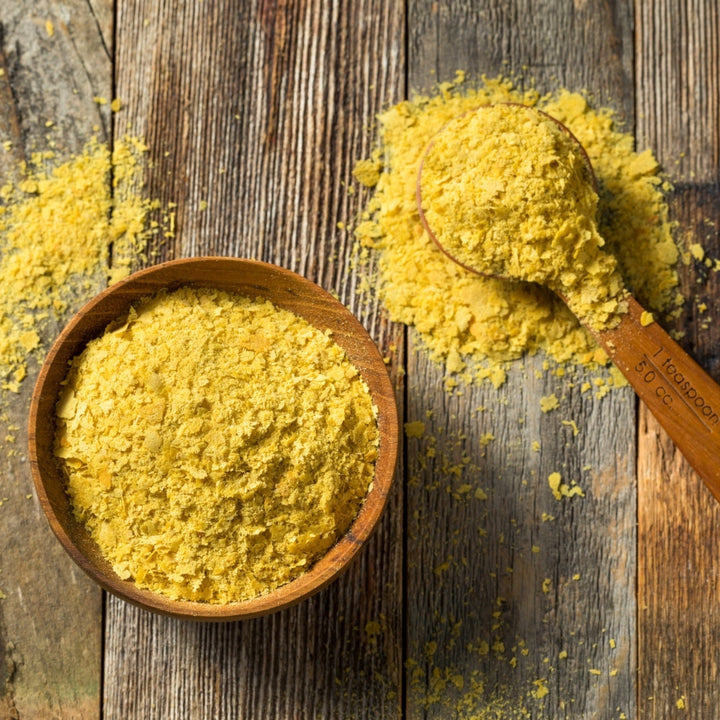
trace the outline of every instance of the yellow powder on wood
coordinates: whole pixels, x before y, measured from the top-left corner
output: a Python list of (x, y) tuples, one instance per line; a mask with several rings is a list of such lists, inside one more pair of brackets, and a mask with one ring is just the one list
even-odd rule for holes
[(424, 159), (421, 177), (422, 207), (429, 226), (441, 246), (460, 263), (483, 274), (540, 283), (563, 297), (576, 315), (597, 330), (618, 324), (623, 286), (614, 257), (600, 250), (604, 242), (595, 225), (597, 198), (589, 165), (577, 142), (548, 117), (525, 105), (503, 103), (482, 107), (453, 119), (433, 138)]
[(138, 139), (127, 139), (116, 144), (114, 151), (97, 142), (90, 142), (82, 154), (54, 167), (47, 165), (56, 159), (53, 153), (38, 153), (23, 170), (21, 181), (0, 188), (0, 362), (0, 388), (18, 392), (20, 378), (24, 377), (29, 354), (39, 352), (67, 310), (98, 290), (99, 286), (128, 274), (132, 262), (147, 242), (147, 214), (157, 204), (139, 197), (132, 189), (137, 186), (144, 170), (142, 160), (146, 148)]
[[(467, 366), (460, 378), (505, 378), (493, 369), (526, 353), (542, 351), (557, 361), (593, 366), (607, 359), (595, 354), (596, 345), (556, 295), (536, 285), (481, 277), (461, 268), (440, 252), (422, 228), (416, 204), (416, 183), (420, 161), (431, 139), (451, 120), (480, 106), (514, 101), (543, 109), (566, 126), (586, 149), (598, 182), (597, 228), (609, 254), (615, 257), (626, 286), (651, 310), (666, 313), (676, 310), (678, 278), (676, 271), (678, 256), (658, 166), (650, 151), (635, 152), (633, 136), (618, 127), (612, 110), (592, 108), (584, 95), (564, 90), (543, 98), (535, 91), (521, 92), (505, 79), (485, 80), (476, 88), (464, 87), (463, 83), (444, 83), (436, 97), (418, 96), (389, 108), (379, 117), (380, 145), (378, 156), (384, 163), (372, 195), (355, 231), (360, 244), (377, 255), (379, 294), (392, 319), (415, 327), (434, 360), (445, 363), (450, 357), (456, 367), (458, 355)], [(370, 173), (362, 173), (363, 179), (370, 180)]]
[(348, 529), (371, 485), (378, 444), (378, 429), (370, 392), (342, 350), (330, 337), (300, 318), (261, 299), (255, 300), (215, 290), (184, 288), (146, 300), (92, 342), (73, 362), (57, 407), (56, 453), (67, 475), (67, 489), (77, 519), (84, 524), (119, 576), (172, 598), (220, 603), (244, 600), (268, 592), (305, 572)]
[(548, 477), (548, 483), (555, 499), (560, 500), (565, 497), (570, 498), (576, 496), (585, 497), (584, 493), (581, 487), (575, 484), (571, 485), (562, 482), (562, 475), (558, 472), (553, 472)]
[(560, 403), (555, 393), (540, 398), (540, 407), (542, 412), (546, 413), (558, 408)]
[(382, 162), (376, 159), (358, 161), (353, 169), (353, 175), (359, 182), (367, 187), (374, 187), (379, 180), (382, 169)]
[(699, 243), (694, 243), (689, 246), (689, 251), (693, 258), (699, 261), (703, 260), (705, 256), (704, 249)]

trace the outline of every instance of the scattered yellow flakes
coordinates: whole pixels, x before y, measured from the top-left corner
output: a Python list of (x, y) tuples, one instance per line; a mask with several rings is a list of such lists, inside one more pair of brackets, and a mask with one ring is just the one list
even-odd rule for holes
[(565, 420), (561, 421), (562, 424), (571, 428), (573, 436), (575, 437), (579, 434), (579, 430), (575, 421), (573, 420)]
[(581, 575), (578, 573), (577, 573), (573, 575), (572, 578), (574, 581), (578, 581), (581, 579)]
[(58, 404), (55, 452), (67, 475), (67, 489), (76, 518), (84, 524), (117, 573), (141, 586), (177, 599), (222, 603), (249, 599), (291, 581), (310, 567), (348, 529), (372, 481), (378, 442), (376, 412), (364, 382), (338, 345), (328, 336), (291, 313), (274, 307), (270, 302), (207, 289), (183, 288), (149, 298), (112, 325), (73, 360)]
[(611, 638), (609, 640), (609, 646), (611, 649), (615, 649), (616, 647), (616, 643), (615, 639)]
[(549, 690), (546, 684), (546, 679), (539, 679), (532, 682), (536, 687), (536, 689), (530, 692), (535, 699), (541, 699), (548, 695), (550, 691)]
[(382, 162), (378, 159), (371, 159), (358, 161), (352, 171), (354, 177), (363, 185), (369, 188), (375, 187), (379, 181), (382, 170)]
[(111, 101), (110, 106), (111, 111), (116, 113), (120, 111), (122, 108), (122, 101), (118, 98), (116, 98)]
[(647, 311), (643, 310), (640, 316), (640, 325), (645, 326), (651, 325), (654, 321), (654, 316), (652, 312)]
[(551, 489), (554, 497), (558, 500), (562, 499), (562, 494), (560, 490), (562, 477), (560, 473), (556, 472), (552, 472), (548, 477), (548, 482)]
[(626, 387), (629, 384), (627, 379), (621, 372), (618, 368), (613, 365), (610, 367), (609, 372), (608, 384), (616, 388)]
[(532, 451), (537, 452), (539, 452), (541, 448), (541, 443), (536, 440), (532, 442), (531, 447)]
[(676, 707), (679, 709), (686, 709), (685, 698), (684, 694), (683, 696), (682, 696), (676, 700)]
[(54, 24), (51, 19), (46, 19), (45, 23), (45, 27), (46, 33), (48, 37), (53, 37), (55, 31)]
[(558, 658), (561, 659), (567, 659), (568, 655), (568, 652), (565, 650), (561, 650), (558, 654)]
[(548, 482), (551, 489), (552, 493), (556, 500), (561, 500), (564, 496), (569, 498), (575, 496), (585, 497), (584, 493), (581, 487), (577, 484), (569, 485), (562, 483), (562, 478), (561, 474), (557, 472), (553, 472), (548, 477)]
[(542, 592), (547, 595), (550, 591), (551, 586), (552, 582), (550, 578), (545, 578), (542, 583)]
[(18, 334), (17, 339), (19, 343), (26, 352), (30, 352), (38, 347), (40, 343), (39, 335), (34, 330), (28, 330)]
[(612, 386), (608, 383), (599, 386), (597, 392), (596, 390), (595, 396), (597, 399), (601, 399), (607, 395), (610, 391)]
[(208, 206), (208, 202), (205, 200), (200, 200), (199, 205), (199, 209), (200, 211), (204, 211), (206, 210)]
[(698, 261), (702, 261), (705, 257), (705, 253), (704, 249), (699, 243), (694, 243), (689, 245), (688, 249), (693, 258)]
[(592, 668), (590, 668), (589, 671), (590, 674), (598, 676), (602, 674), (602, 671), (598, 669)]
[(489, 380), (496, 389), (500, 387), (505, 383), (507, 376), (505, 368), (500, 365), (496, 365), (492, 366), (476, 368), (475, 377), (477, 381)]
[(411, 438), (420, 438), (424, 436), (425, 430), (425, 423), (421, 421), (411, 421), (405, 423), (404, 426), (406, 437)]
[(559, 401), (555, 393), (551, 394), (540, 398), (540, 407), (542, 412), (545, 413), (549, 412), (559, 407)]
[(531, 548), (531, 552), (536, 554), (540, 552), (540, 547), (536, 545), (533, 545)]
[(108, 102), (107, 98), (106, 98), (102, 96), (95, 96), (93, 99), (96, 104), (99, 105), (106, 105)]
[(486, 446), (495, 439), (494, 433), (488, 432), (481, 434), (480, 439), (480, 446)]
[(50, 167), (55, 158), (52, 151), (36, 153), (23, 169), (21, 181), (2, 187), (3, 211), (0, 215), (0, 386), (17, 384), (31, 355), (38, 356), (47, 337), (64, 318), (66, 312), (103, 286), (108, 279), (113, 280), (128, 274), (132, 262), (145, 247), (149, 234), (146, 218), (155, 203), (138, 196), (134, 188), (139, 186), (144, 171), (143, 158), (146, 147), (134, 137), (116, 141), (114, 151), (95, 141), (90, 142), (81, 154), (61, 164)]

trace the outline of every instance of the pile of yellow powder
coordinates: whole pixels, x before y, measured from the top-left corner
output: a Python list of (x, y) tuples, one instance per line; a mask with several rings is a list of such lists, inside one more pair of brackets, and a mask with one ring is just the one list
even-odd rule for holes
[(379, 439), (375, 406), (359, 373), (331, 337), (270, 302), (215, 290), (187, 288), (148, 298), (89, 345), (73, 362), (58, 404), (55, 452), (65, 470), (72, 507), (117, 573), (141, 586), (176, 599), (222, 603), (246, 600), (277, 588), (302, 574), (341, 537), (354, 519), (373, 479)]
[(139, 197), (136, 190), (142, 183), (144, 145), (139, 140), (130, 138), (117, 143), (112, 151), (105, 145), (92, 140), (82, 154), (53, 166), (57, 159), (53, 151), (36, 153), (29, 164), (20, 169), (21, 181), (0, 187), (0, 389), (17, 392), (27, 372), (28, 357), (39, 352), (42, 346), (56, 331), (56, 324), (63, 321), (65, 313), (105, 284), (128, 274), (132, 261), (145, 246), (150, 229), (147, 215), (159, 204)]
[[(379, 117), (380, 146), (372, 158), (358, 162), (354, 172), (358, 181), (374, 190), (355, 232), (362, 246), (377, 251), (380, 297), (393, 320), (414, 326), (435, 360), (445, 363), (446, 369), (469, 382), (490, 376), (496, 384), (503, 381), (502, 364), (528, 353), (543, 352), (556, 361), (590, 365), (606, 358), (565, 305), (551, 292), (533, 283), (516, 283), (480, 277), (460, 267), (439, 250), (422, 227), (417, 207), (416, 190), (419, 164), (432, 138), (450, 121), (480, 106), (510, 101), (540, 108), (565, 125), (586, 149), (598, 182), (597, 229), (608, 253), (614, 256), (625, 285), (643, 304), (660, 315), (673, 313), (682, 300), (677, 291), (678, 279), (675, 269), (678, 255), (663, 193), (667, 190), (651, 151), (635, 152), (633, 137), (617, 128), (612, 111), (592, 108), (585, 95), (564, 90), (541, 98), (537, 92), (516, 90), (508, 79), (485, 80), (476, 88), (465, 87), (461, 75), (455, 82), (442, 84), (434, 97), (419, 96), (391, 107)], [(455, 191), (461, 192), (462, 177)], [(433, 192), (426, 185), (422, 192)]]

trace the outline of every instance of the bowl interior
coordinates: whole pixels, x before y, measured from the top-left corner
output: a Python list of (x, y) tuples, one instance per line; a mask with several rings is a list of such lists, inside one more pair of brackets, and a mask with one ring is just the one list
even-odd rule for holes
[[(29, 450), (33, 477), (41, 504), (57, 537), (76, 563), (107, 590), (133, 603), (154, 611), (181, 617), (211, 620), (228, 620), (260, 615), (291, 605), (325, 586), (339, 574), (368, 538), (384, 507), (393, 477), (398, 446), (398, 422), (393, 388), (380, 353), (363, 327), (347, 308), (312, 282), (288, 270), (262, 262), (231, 258), (196, 258), (168, 262), (138, 272), (107, 289), (84, 306), (63, 330), (48, 354), (39, 375), (32, 398), (29, 426)], [(64, 477), (53, 455), (55, 405), (71, 359), (81, 352), (90, 340), (102, 334), (108, 324), (128, 311), (138, 300), (163, 288), (172, 289), (183, 285), (205, 286), (269, 299), (277, 306), (295, 313), (319, 329), (331, 331), (334, 341), (342, 347), (368, 386), (378, 411), (380, 446), (372, 486), (357, 516), (346, 534), (304, 575), (268, 594), (238, 603), (216, 604), (172, 600), (156, 593), (138, 588), (132, 581), (122, 580), (115, 573), (83, 526), (75, 520), (64, 487)]]

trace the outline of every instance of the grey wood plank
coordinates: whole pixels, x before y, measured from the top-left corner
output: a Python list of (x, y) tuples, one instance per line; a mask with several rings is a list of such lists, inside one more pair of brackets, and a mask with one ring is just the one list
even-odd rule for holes
[[(720, 607), (716, 552), (720, 522), (720, 508), (653, 419), (643, 412), (640, 425), (639, 516), (639, 705), (645, 718), (714, 718), (720, 705), (720, 692), (716, 683), (720, 652)], [(638, 4), (637, 29), (638, 86), (637, 109), (639, 143), (654, 147), (675, 184), (672, 206), (680, 237), (703, 246), (708, 258), (719, 258), (720, 188), (717, 181), (720, 163), (720, 109), (717, 102), (720, 61), (720, 15), (716, 2), (674, 3)], [(682, 271), (682, 290), (689, 299), (676, 326), (685, 333), (681, 342), (716, 379), (720, 379), (720, 329), (717, 321), (720, 310), (720, 286), (717, 273), (694, 258)]]
[[(403, 8), (369, 0), (346, 3), (157, 2), (133, 0), (117, 6), (117, 93), (126, 107), (117, 117), (116, 134), (137, 133), (146, 136), (152, 168), (146, 181), (149, 195), (175, 204), (177, 235), (156, 248), (154, 259), (206, 254), (227, 254), (271, 261), (302, 273), (335, 293), (362, 319), (385, 354), (393, 344), (400, 348), (394, 362), (402, 364), (402, 330), (387, 323), (380, 309), (359, 292), (359, 280), (351, 265), (353, 235), (337, 223), (352, 224), (364, 198), (350, 193), (352, 164), (370, 152), (367, 128), (382, 105), (399, 97), (402, 90)], [(213, 717), (234, 718), (397, 718), (401, 698), (402, 603), (402, 485), (399, 481), (380, 528), (344, 577), (309, 601), (273, 616), (239, 624), (202, 626), (149, 615), (110, 598), (107, 609), (104, 716), (109, 719)]]
[[(66, 556), (52, 534), (34, 495), (26, 454), (28, 405), (38, 366), (31, 361), (19, 395), (3, 393), (0, 427), (0, 500), (0, 588), (5, 596), (0, 602), (0, 718), (47, 718), (91, 720), (100, 716), (102, 594)], [(111, 34), (112, 2), (96, 0), (93, 8), (80, 0), (70, 0), (60, 5), (42, 0), (20, 0), (0, 5), (0, 142), (10, 144), (0, 154), (0, 183), (19, 179), (18, 162), (29, 159), (31, 152), (48, 148), (46, 136), (50, 135), (59, 159), (78, 153), (93, 135), (109, 139), (109, 108), (101, 108), (92, 98), (112, 93)], [(51, 325), (42, 341), (46, 348), (56, 327)], [(105, 279), (97, 278), (98, 290)]]
[[(542, 371), (543, 358), (529, 358), (515, 365), (503, 389), (464, 389), (461, 397), (449, 398), (442, 392), (442, 373), (428, 362), (412, 335), (408, 355), (408, 418), (426, 420), (429, 438), (409, 444), (408, 463), (408, 527), (408, 717), (496, 717), (611, 718), (636, 716), (635, 487), (635, 405), (632, 393), (623, 391), (598, 402), (580, 391), (580, 377), (556, 378)], [(632, 3), (411, 2), (409, 21), (409, 88), (426, 88), (462, 69), (473, 75), (517, 74), (546, 92), (559, 83), (574, 89), (588, 88), (599, 101), (610, 103), (625, 120), (632, 121)], [(482, 489), (488, 499), (459, 499), (455, 480), (442, 471), (441, 460), (423, 460), (434, 441), (437, 456), (470, 457), (461, 482)], [(587, 497), (558, 503), (549, 491), (547, 476), (555, 470), (580, 481)], [(552, 392), (562, 398), (560, 408), (547, 415), (540, 410), (540, 398)], [(575, 438), (561, 420), (574, 420), (582, 432)], [(483, 433), (493, 433), (495, 440), (484, 446)], [(541, 452), (533, 451), (532, 442), (541, 441)]]

